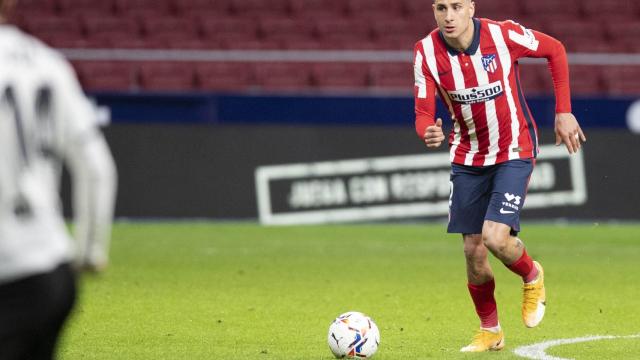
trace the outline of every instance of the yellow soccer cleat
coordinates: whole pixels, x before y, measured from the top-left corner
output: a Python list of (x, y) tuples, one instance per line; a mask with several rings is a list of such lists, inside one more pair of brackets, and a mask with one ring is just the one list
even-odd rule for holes
[(539, 272), (537, 278), (533, 282), (523, 284), (523, 294), (522, 315), (525, 325), (530, 328), (537, 326), (543, 319), (545, 312), (546, 303), (545, 301), (546, 297), (544, 283), (544, 274), (542, 266), (538, 262), (534, 261), (534, 266), (536, 266)]
[(461, 352), (473, 352), (496, 351), (501, 350), (505, 344), (503, 331), (494, 332), (488, 329), (480, 328), (474, 337), (470, 344), (460, 349)]

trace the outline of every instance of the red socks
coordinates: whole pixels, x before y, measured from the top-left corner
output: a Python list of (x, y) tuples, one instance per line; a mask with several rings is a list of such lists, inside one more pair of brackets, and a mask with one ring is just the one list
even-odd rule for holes
[(534, 266), (532, 258), (527, 254), (526, 250), (523, 250), (523, 253), (521, 257), (511, 265), (506, 265), (511, 271), (517, 274), (522, 277), (524, 282), (527, 283), (533, 281), (537, 277), (538, 273), (538, 269)]
[(481, 321), (481, 327), (486, 328), (490, 328), (498, 326), (498, 320), (497, 307), (494, 295), (495, 283), (493, 279), (481, 285), (474, 285), (468, 282), (468, 288), (476, 309), (476, 311)]

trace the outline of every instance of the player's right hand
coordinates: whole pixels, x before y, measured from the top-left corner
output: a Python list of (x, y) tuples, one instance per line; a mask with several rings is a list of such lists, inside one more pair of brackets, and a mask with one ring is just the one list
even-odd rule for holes
[(445, 138), (442, 128), (442, 119), (438, 118), (435, 124), (431, 126), (427, 127), (424, 136), (424, 140), (427, 147), (431, 148), (435, 148), (440, 146)]

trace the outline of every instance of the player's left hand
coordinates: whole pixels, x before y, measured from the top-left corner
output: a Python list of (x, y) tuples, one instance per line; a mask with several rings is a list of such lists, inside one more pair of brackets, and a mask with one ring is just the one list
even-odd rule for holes
[(564, 142), (567, 149), (570, 154), (576, 153), (581, 147), (581, 142), (586, 142), (586, 138), (578, 123), (578, 121), (572, 113), (557, 113), (555, 119), (555, 127), (556, 141), (555, 145), (557, 146)]

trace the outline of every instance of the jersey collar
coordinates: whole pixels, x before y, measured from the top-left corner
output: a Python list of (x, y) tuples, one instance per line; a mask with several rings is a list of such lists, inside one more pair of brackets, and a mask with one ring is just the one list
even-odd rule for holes
[[(469, 56), (475, 54), (480, 44), (481, 22), (478, 18), (473, 18), (474, 28), (474, 32), (473, 39), (471, 45), (463, 52)], [(448, 51), (452, 56), (456, 56), (460, 54), (460, 51), (450, 46), (446, 41), (441, 31), (438, 32), (440, 38), (445, 45)]]

